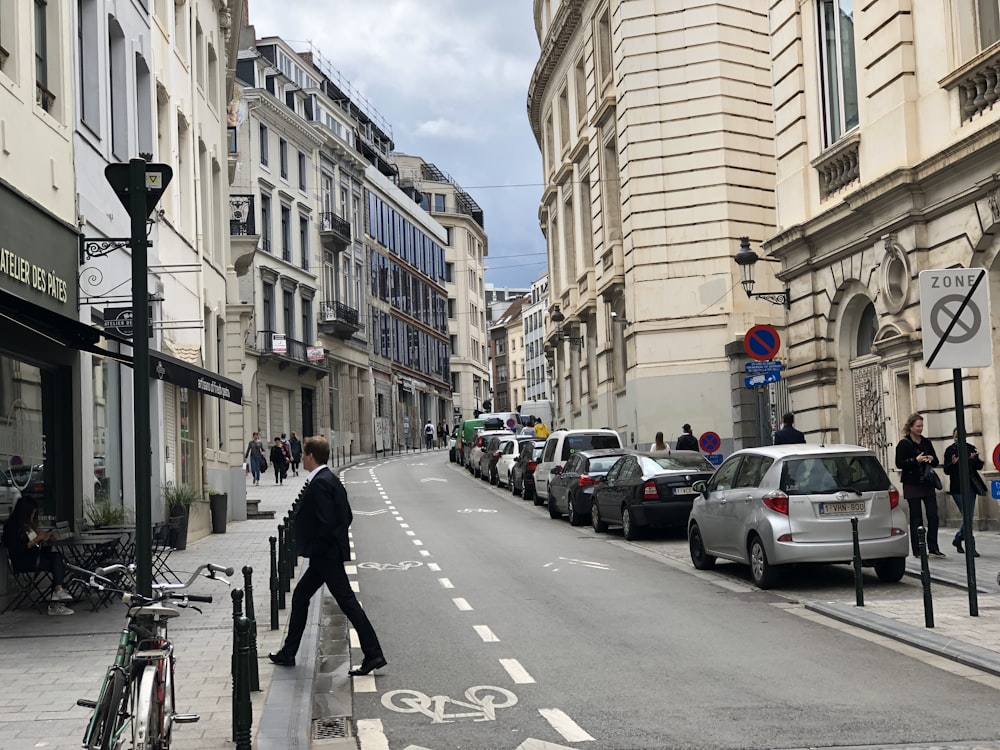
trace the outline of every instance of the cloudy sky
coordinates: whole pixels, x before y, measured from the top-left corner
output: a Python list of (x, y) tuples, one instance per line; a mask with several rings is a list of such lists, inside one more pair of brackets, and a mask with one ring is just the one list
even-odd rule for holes
[(452, 176), (483, 207), (489, 242), (486, 281), (499, 286), (527, 286), (545, 270), (545, 245), (536, 220), (541, 178), (540, 154), (526, 116), (526, 92), (539, 51), (532, 16), (532, 0), (249, 0), (249, 19), (258, 37), (280, 36), (297, 49), (310, 41), (391, 124), (396, 150), (421, 156)]

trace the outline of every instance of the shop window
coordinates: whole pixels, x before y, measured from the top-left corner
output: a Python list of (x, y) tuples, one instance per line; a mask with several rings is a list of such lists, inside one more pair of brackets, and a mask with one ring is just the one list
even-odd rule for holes
[(198, 474), (196, 473), (193, 416), (193, 403), (187, 388), (179, 388), (179, 410), (178, 414), (179, 420), (179, 454), (178, 485), (194, 486), (194, 481)]

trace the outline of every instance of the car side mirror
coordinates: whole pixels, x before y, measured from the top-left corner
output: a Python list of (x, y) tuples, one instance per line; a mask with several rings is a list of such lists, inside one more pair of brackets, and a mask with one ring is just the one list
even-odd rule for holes
[(561, 474), (563, 470), (562, 467), (553, 467), (550, 472), (551, 475), (555, 476)]
[(704, 480), (698, 480), (692, 484), (692, 489), (699, 493), (707, 498), (708, 494), (707, 482)]

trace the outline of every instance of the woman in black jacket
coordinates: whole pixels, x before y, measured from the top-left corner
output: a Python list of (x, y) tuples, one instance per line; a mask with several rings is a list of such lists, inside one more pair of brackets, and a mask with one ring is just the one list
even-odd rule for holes
[[(943, 470), (950, 478), (949, 491), (962, 515), (958, 531), (955, 536), (952, 543), (960, 554), (964, 554), (964, 514), (960, 481), (960, 471), (958, 446), (958, 432), (957, 427), (953, 432), (953, 443), (946, 448), (943, 461)], [(985, 466), (974, 445), (966, 443), (970, 484), (970, 495), (967, 500), (970, 504), (974, 503), (977, 493), (975, 487), (978, 479), (979, 486), (986, 487), (978, 472)], [(975, 549), (975, 539), (970, 539), (971, 546)], [(974, 555), (978, 557), (979, 553), (974, 551)]]
[(922, 519), (921, 500), (927, 517), (926, 540), (929, 556), (942, 558), (946, 556), (940, 551), (938, 543), (938, 528), (939, 520), (935, 487), (924, 479), (924, 472), (927, 467), (936, 467), (939, 462), (931, 442), (922, 436), (924, 421), (920, 414), (914, 413), (908, 418), (904, 427), (902, 440), (897, 444), (895, 454), (895, 466), (900, 469), (904, 496), (909, 506), (909, 523), (912, 549), (915, 556), (919, 555), (917, 530), (921, 525)]
[(287, 472), (290, 457), (284, 443), (280, 437), (275, 437), (273, 446), (270, 451), (270, 460), (275, 472), (275, 480), (277, 484), (282, 484)]

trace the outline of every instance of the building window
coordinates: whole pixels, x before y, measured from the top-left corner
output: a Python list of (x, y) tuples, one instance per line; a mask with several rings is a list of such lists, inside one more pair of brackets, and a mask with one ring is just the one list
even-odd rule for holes
[(825, 145), (830, 146), (859, 123), (856, 62), (855, 57), (853, 11), (853, 0), (820, 0), (819, 24), (821, 89), (823, 100), (823, 121)]
[(259, 128), (260, 146), (260, 162), (261, 166), (267, 167), (269, 163), (269, 150), (268, 145), (269, 135), (267, 126), (262, 123)]
[(285, 329), (284, 331), (288, 338), (295, 339), (294, 308), (294, 293), (285, 289), (283, 292), (283, 314)]
[(263, 285), (262, 296), (262, 320), (266, 331), (270, 333), (274, 331), (274, 288), (273, 284), (265, 282)]
[(309, 255), (310, 250), (309, 245), (309, 221), (307, 217), (299, 215), (299, 231), (301, 255), (301, 267), (306, 270), (310, 268)]
[(35, 0), (35, 46), (36, 82), (40, 87), (47, 88), (48, 82), (47, 37), (48, 30), (47, 19), (48, 8), (46, 0)]
[(261, 194), (261, 224), (260, 222), (263, 251), (270, 253), (271, 251), (272, 219), (272, 200), (270, 195), (266, 194)]
[(98, 10), (96, 0), (78, 0), (78, 33), (80, 117), (92, 132), (100, 135), (99, 73), (98, 57), (99, 49)]
[(446, 196), (442, 194), (434, 194), (434, 212), (445, 212), (446, 208)]
[(110, 83), (109, 88), (111, 104), (111, 127), (112, 153), (120, 162), (128, 159), (128, 109), (127, 105), (126, 44), (123, 31), (117, 23), (111, 22), (109, 26)]
[(282, 178), (287, 180), (288, 176), (288, 142), (284, 139), (279, 139), (279, 153), (280, 175)]
[(868, 303), (862, 312), (859, 320), (856, 343), (856, 351), (855, 356), (860, 357), (871, 354), (878, 327), (877, 313), (874, 304)]
[(307, 163), (305, 154), (299, 151), (298, 156), (298, 184), (301, 191), (307, 191)]
[(283, 260), (290, 262), (292, 260), (291, 241), (291, 211), (290, 206), (282, 204), (280, 217), (281, 225), (280, 227), (281, 231), (282, 255)]
[(312, 308), (312, 300), (303, 298), (301, 302), (302, 333), (303, 339), (307, 344), (314, 338), (312, 335), (312, 321), (313, 317)]

